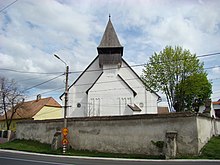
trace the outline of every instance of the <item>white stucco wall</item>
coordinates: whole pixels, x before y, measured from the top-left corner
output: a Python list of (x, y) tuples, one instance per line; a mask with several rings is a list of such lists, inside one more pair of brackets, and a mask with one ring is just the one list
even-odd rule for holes
[(215, 134), (219, 136), (220, 134), (220, 119), (216, 119), (215, 122), (215, 126), (214, 124), (215, 128), (214, 127), (215, 130)]
[[(72, 117), (80, 117), (85, 116), (88, 106), (88, 101), (87, 103), (88, 97), (88, 96), (86, 93), (86, 92), (95, 81), (97, 78), (102, 72), (102, 71), (99, 67), (99, 62), (97, 57), (94, 62), (88, 67), (87, 71), (82, 74), (81, 76), (76, 82), (69, 90), (69, 106), (67, 116)], [(77, 107), (77, 103), (81, 103), (81, 107)], [(64, 102), (64, 98), (63, 96), (63, 100)]]
[[(100, 116), (126, 115), (136, 114), (157, 113), (157, 101), (158, 97), (157, 95), (146, 90), (142, 82), (126, 63), (123, 60), (121, 68), (117, 65), (104, 65), (102, 69), (99, 66), (99, 58), (97, 57), (89, 66), (85, 72), (80, 76), (73, 86), (72, 85), (69, 91), (69, 106), (67, 114), (68, 117)], [(134, 111), (126, 105), (128, 104), (134, 106), (135, 103), (142, 111)], [(95, 85), (93, 83), (96, 81)], [(85, 92), (88, 91), (88, 93)]]
[[(140, 79), (135, 75), (133, 71), (129, 68), (127, 64), (123, 62), (122, 64), (122, 68), (120, 69), (119, 73), (133, 89), (138, 93), (133, 102), (143, 110), (138, 114), (144, 114), (148, 113), (149, 114), (157, 113), (157, 104), (158, 96), (157, 96), (153, 93), (149, 92), (151, 91), (146, 90), (144, 85)], [(140, 107), (140, 105), (143, 105), (143, 107)]]
[[(177, 134), (176, 142), (177, 148), (177, 155), (190, 155), (188, 154), (197, 155), (199, 152), (199, 143), (211, 135), (209, 132), (210, 125), (209, 118), (197, 116), (196, 114), (186, 113), (169, 113), (171, 114), (159, 115), (138, 115), (124, 116), (104, 117), (82, 118), (68, 118), (68, 127), (69, 131), (68, 136), (69, 143), (74, 149), (116, 153), (144, 154), (149, 155), (159, 155), (158, 149), (152, 142), (162, 141), (166, 143), (166, 132), (176, 132)], [(37, 140), (43, 143), (47, 143), (51, 144), (55, 132), (62, 129), (63, 125), (63, 120), (58, 120), (25, 121), (18, 123), (16, 135), (17, 139), (28, 139)], [(205, 131), (198, 133), (198, 124), (203, 127), (204, 126)], [(164, 152), (166, 152), (166, 148), (164, 148)]]
[(205, 144), (209, 141), (211, 137), (216, 135), (220, 135), (220, 120), (216, 120), (216, 119), (204, 116), (201, 113), (201, 115), (197, 117), (197, 122), (198, 138), (198, 151), (200, 151)]
[[(127, 85), (117, 76), (118, 72), (118, 69), (114, 69), (108, 70), (105, 66), (104, 71), (102, 75), (96, 83), (91, 89), (88, 94), (88, 100), (91, 106), (89, 107), (92, 112), (93, 115), (98, 116), (102, 116), (123, 115), (128, 115), (133, 114), (132, 110), (126, 105), (129, 104), (133, 104), (134, 100), (134, 95), (131, 89), (129, 89)], [(108, 68), (111, 68), (115, 66), (113, 66), (108, 66)], [(95, 109), (96, 113), (93, 113)], [(96, 112), (99, 111), (99, 113)]]

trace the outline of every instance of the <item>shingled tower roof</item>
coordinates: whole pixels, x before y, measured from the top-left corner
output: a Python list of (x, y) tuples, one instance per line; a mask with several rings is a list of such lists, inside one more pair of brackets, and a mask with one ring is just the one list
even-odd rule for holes
[(110, 17), (109, 16), (109, 20), (107, 25), (103, 36), (99, 46), (97, 47), (99, 48), (116, 47), (122, 47), (119, 41), (116, 33), (112, 24)]
[(109, 65), (116, 64), (119, 66), (121, 66), (122, 62), (123, 50), (123, 48), (120, 43), (118, 39), (117, 35), (111, 22), (110, 16), (109, 15), (109, 20), (107, 24), (106, 28), (99, 46), (97, 48), (99, 56), (99, 63), (100, 67), (103, 67), (103, 65)]

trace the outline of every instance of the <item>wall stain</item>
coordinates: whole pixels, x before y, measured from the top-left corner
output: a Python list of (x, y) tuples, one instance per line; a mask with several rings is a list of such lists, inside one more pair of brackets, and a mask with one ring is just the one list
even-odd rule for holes
[(90, 130), (79, 130), (79, 133), (85, 134), (89, 134), (96, 135), (100, 134), (100, 130), (96, 129), (92, 129)]

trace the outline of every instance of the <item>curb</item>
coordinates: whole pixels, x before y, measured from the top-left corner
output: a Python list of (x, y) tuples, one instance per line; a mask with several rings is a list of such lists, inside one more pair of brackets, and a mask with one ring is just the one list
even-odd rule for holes
[(138, 159), (120, 158), (114, 158), (96, 157), (80, 156), (76, 156), (60, 155), (56, 155), (48, 154), (36, 153), (21, 151), (14, 150), (0, 149), (0, 152), (18, 153), (22, 154), (31, 155), (35, 155), (49, 157), (53, 157), (68, 158), (82, 159), (93, 160), (113, 160), (124, 161), (128, 161), (151, 162), (220, 162), (220, 160), (204, 159), (172, 159), (164, 160), (146, 159)]

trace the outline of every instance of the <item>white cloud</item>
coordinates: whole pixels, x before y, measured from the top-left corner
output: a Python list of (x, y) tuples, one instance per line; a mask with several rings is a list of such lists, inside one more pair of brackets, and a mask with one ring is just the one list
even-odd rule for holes
[(212, 69), (213, 73), (217, 75), (220, 75), (220, 67), (216, 66), (216, 67)]
[[(131, 65), (135, 64), (146, 63), (148, 59), (155, 51), (159, 51), (167, 45), (180, 45), (199, 55), (214, 52), (219, 52), (220, 34), (220, 11), (218, 8), (220, 5), (220, 1), (215, 0), (209, 1), (182, 1), (168, 0), (170, 1), (158, 0), (154, 1), (148, 0), (83, 0), (79, 1), (57, 0), (40, 0), (36, 1), (26, 0), (18, 1), (0, 14), (0, 58), (1, 68), (8, 68), (26, 71), (41, 72), (63, 72), (65, 68), (64, 64), (53, 57), (55, 52), (70, 65), (70, 71), (76, 71), (83, 70), (96, 57), (97, 53), (96, 49), (104, 32), (105, 27), (108, 20), (108, 14), (111, 14), (112, 21), (121, 43), (124, 47), (124, 57)], [(32, 78), (33, 80), (21, 82), (24, 87), (28, 87), (47, 80), (56, 75), (50, 76), (41, 76), (33, 74), (21, 74), (10, 72), (9, 76), (18, 80)], [(39, 87), (40, 90), (36, 92), (63, 86), (63, 77), (57, 80)], [(207, 67), (219, 65), (219, 59), (217, 55), (211, 57), (202, 59)], [(210, 76), (220, 73), (213, 70), (209, 70)], [(70, 78), (70, 84), (77, 75), (71, 73)], [(143, 68), (139, 67), (134, 69), (140, 74)]]

